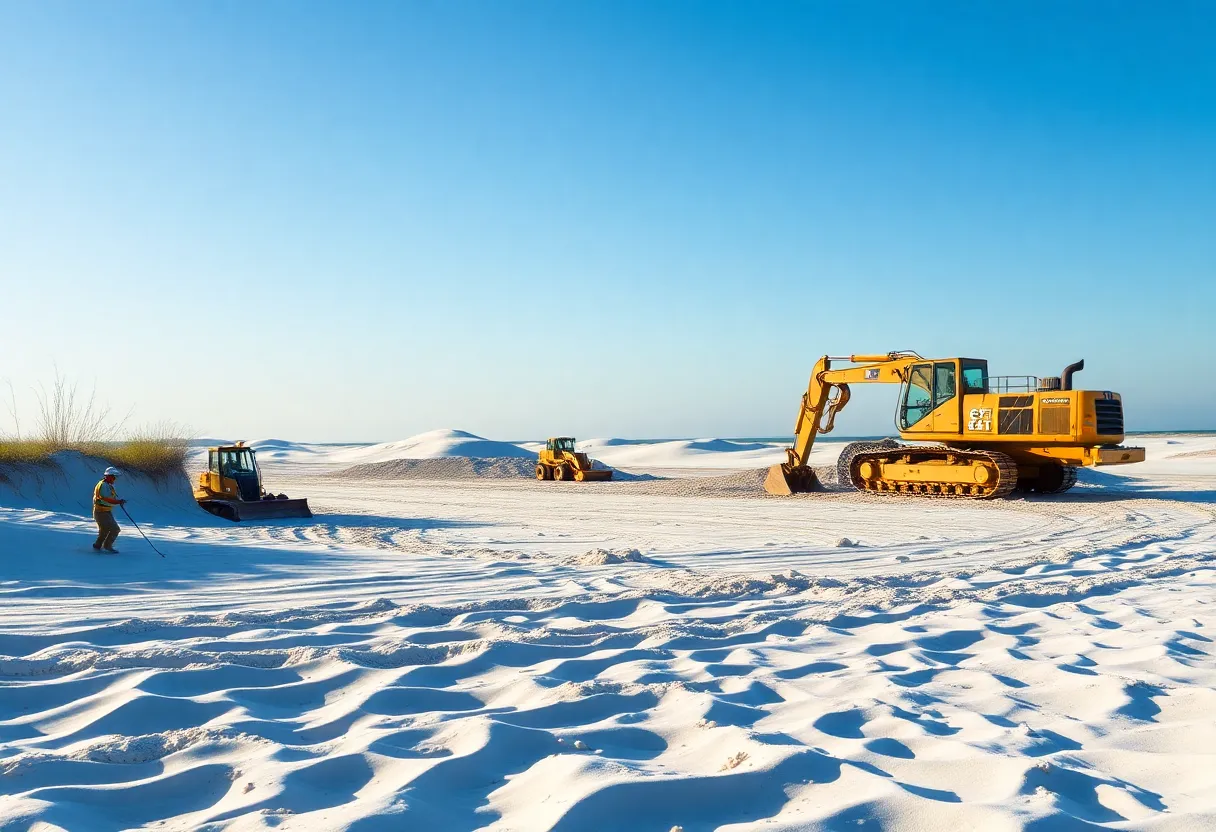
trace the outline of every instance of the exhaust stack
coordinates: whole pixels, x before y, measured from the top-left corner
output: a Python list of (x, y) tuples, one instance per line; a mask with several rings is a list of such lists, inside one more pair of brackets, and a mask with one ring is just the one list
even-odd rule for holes
[(1062, 372), (1060, 378), (1061, 382), (1060, 387), (1061, 390), (1069, 390), (1073, 389), (1072, 382), (1072, 378), (1075, 373), (1084, 369), (1085, 363), (1084, 358), (1067, 366)]

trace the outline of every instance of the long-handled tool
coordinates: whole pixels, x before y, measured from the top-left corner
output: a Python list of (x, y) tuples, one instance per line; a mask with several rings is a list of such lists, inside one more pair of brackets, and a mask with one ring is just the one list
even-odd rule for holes
[(164, 554), (160, 552), (138, 525), (127, 511), (124, 505), (119, 504), (127, 518), (148, 543), (155, 552), (163, 558), (165, 558)]

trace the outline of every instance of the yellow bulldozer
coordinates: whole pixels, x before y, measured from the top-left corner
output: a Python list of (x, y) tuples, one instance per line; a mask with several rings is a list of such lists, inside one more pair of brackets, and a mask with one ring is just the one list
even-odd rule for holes
[(313, 516), (305, 498), (290, 499), (284, 494), (271, 494), (264, 489), (254, 450), (240, 441), (232, 445), (213, 447), (208, 450), (208, 470), (200, 474), (194, 495), (200, 506), (212, 514), (235, 522), (285, 518), (308, 518)]
[(926, 359), (911, 351), (872, 355), (822, 356), (814, 368), (796, 420), (794, 445), (786, 449), (787, 461), (769, 468), (764, 489), (777, 495), (820, 490), (820, 483), (807, 462), (817, 436), (831, 432), (837, 415), (849, 403), (851, 383), (888, 383), (901, 385), (896, 421), (902, 441), (854, 442), (843, 448), (837, 466), (838, 484), (868, 492), (944, 498), (995, 499), (1017, 490), (1045, 494), (1064, 493), (1077, 482), (1077, 467), (1135, 463), (1145, 460), (1144, 448), (1122, 446), (1124, 427), (1122, 401), (1119, 393), (1072, 389), (1073, 375), (1084, 368), (1083, 360), (1070, 365), (1058, 377), (989, 376), (987, 360), (963, 358)]
[(547, 439), (546, 448), (539, 452), (535, 473), (537, 480), (555, 480), (596, 481), (611, 480), (613, 473), (612, 469), (594, 468), (591, 460), (587, 454), (575, 451), (575, 439), (571, 437), (556, 437)]

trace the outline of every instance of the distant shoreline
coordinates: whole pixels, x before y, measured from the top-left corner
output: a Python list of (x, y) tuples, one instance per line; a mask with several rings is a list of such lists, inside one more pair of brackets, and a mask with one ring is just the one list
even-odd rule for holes
[[(1141, 436), (1176, 436), (1191, 437), (1216, 435), (1216, 429), (1210, 430), (1181, 430), (1131, 431), (1124, 435), (1129, 438)], [(711, 437), (735, 443), (789, 443), (793, 437), (792, 433), (780, 436), (756, 437)], [(821, 435), (818, 441), (823, 442), (877, 440), (898, 435), (894, 431), (889, 433), (866, 435)], [(295, 444), (339, 448), (344, 447), (355, 448), (383, 444), (386, 440), (379, 441), (357, 441), (313, 442), (302, 441)], [(676, 437), (635, 439), (615, 438), (621, 444), (651, 444), (680, 441), (692, 441), (708, 438), (704, 436)], [(191, 440), (190, 445), (195, 448), (204, 448), (218, 444), (222, 444), (221, 440), (210, 438)], [(502, 440), (512, 444), (525, 444), (543, 441), (536, 439), (523, 439), (519, 440)], [(252, 440), (250, 444), (256, 447), (259, 440)]]

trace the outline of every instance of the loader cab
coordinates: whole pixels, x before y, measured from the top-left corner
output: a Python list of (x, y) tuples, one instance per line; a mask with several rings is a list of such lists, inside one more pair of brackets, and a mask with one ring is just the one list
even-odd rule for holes
[(556, 438), (550, 438), (547, 443), (547, 450), (557, 453), (568, 452), (575, 453), (575, 440), (571, 437), (558, 437)]
[(961, 394), (986, 393), (988, 389), (987, 361), (974, 359), (939, 359), (913, 364), (903, 385), (897, 417), (898, 428), (903, 433), (959, 433), (961, 408), (957, 398)]

